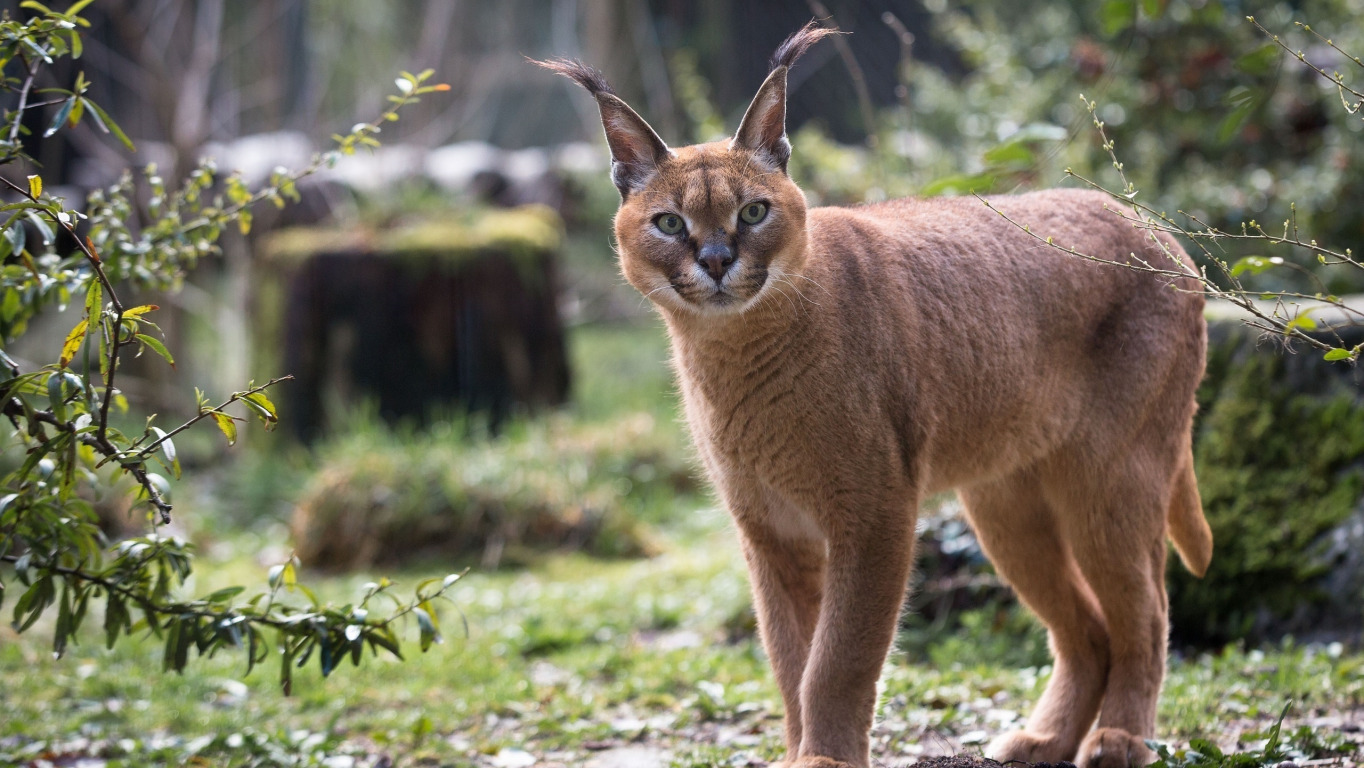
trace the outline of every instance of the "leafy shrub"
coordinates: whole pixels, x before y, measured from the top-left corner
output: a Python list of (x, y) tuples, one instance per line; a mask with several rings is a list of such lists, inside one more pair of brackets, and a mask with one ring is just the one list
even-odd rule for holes
[[(181, 597), (194, 564), (189, 544), (157, 529), (171, 520), (168, 476), (180, 478), (182, 464), (172, 439), (202, 421), (213, 421), (231, 444), (238, 435), (239, 408), (271, 428), (279, 416), (264, 391), (281, 379), (235, 392), (218, 404), (197, 391), (197, 415), (178, 426), (141, 419), (129, 413), (122, 364), (149, 350), (173, 367), (173, 357), (154, 318), (158, 305), (123, 303), (131, 289), (172, 290), (198, 260), (218, 253), (216, 242), (229, 225), (248, 233), (256, 203), (298, 201), (297, 182), (359, 148), (378, 146), (374, 134), (420, 96), (449, 88), (425, 83), (433, 72), (403, 73), (388, 107), (374, 123), (359, 123), (300, 171), (277, 170), (254, 192), (237, 173), (221, 175), (210, 161), (203, 161), (181, 181), (165, 179), (150, 165), (142, 173), (149, 196), (143, 209), (130, 170), (112, 187), (91, 192), (82, 209), (70, 206), (60, 189), (46, 188), (34, 155), (38, 140), (27, 125), (41, 107), (56, 107), (42, 139), (87, 120), (132, 151), (132, 141), (87, 94), (91, 84), (79, 70), (69, 90), (60, 86), (68, 76), (51, 69), (61, 59), (80, 59), (87, 20), (78, 14), (94, 0), (77, 0), (61, 13), (29, 0), (0, 12), (0, 89), (18, 95), (0, 119), (0, 186), (7, 215), (0, 227), (0, 407), (11, 428), (0, 436), (6, 459), (0, 465), (0, 607), (12, 608), (13, 626), (22, 633), (55, 609), (52, 651), (62, 657), (94, 605), (101, 606), (107, 646), (145, 628), (165, 641), (164, 669), (184, 670), (193, 648), (201, 657), (231, 646), (246, 651), (248, 669), (279, 651), (282, 688), (290, 691), (293, 670), (317, 654), (324, 677), (347, 655), (358, 665), (366, 647), (401, 655), (393, 623), (410, 613), (418, 618), (423, 651), (439, 636), (430, 602), (452, 587), (458, 576), (419, 585), (415, 599), (387, 616), (371, 615), (368, 602), (389, 587), (375, 585), (358, 604), (293, 606), (275, 601), (277, 593), (297, 590), (293, 562), (273, 566), (268, 591), (238, 603), (239, 585), (194, 600)], [(70, 303), (84, 310), (52, 362), (38, 365), (9, 355), (39, 315)], [(138, 511), (150, 512), (152, 531), (108, 548), (92, 501), (121, 496), (115, 477), (138, 489)], [(51, 77), (59, 87), (33, 88)]]
[(417, 553), (447, 556), (480, 555), (485, 565), (524, 558), (532, 550), (570, 548), (610, 557), (649, 555), (654, 549), (638, 517), (652, 503), (673, 503), (675, 495), (696, 490), (691, 470), (670, 443), (655, 438), (653, 417), (641, 414), (613, 423), (582, 427), (562, 418), (515, 425), (499, 438), (473, 434), (458, 422), (413, 435), (376, 428), (358, 429), (319, 448), (320, 466), (299, 503), (292, 523), (298, 554), (306, 564), (326, 568), (353, 568), (397, 561)]

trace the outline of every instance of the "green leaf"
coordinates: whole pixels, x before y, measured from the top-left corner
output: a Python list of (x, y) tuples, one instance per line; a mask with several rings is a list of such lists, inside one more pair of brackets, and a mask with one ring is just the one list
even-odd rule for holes
[(292, 665), (293, 655), (286, 650), (281, 655), (281, 668), (280, 681), (281, 691), (285, 697), (292, 695)]
[(104, 625), (106, 636), (106, 648), (112, 649), (124, 628), (131, 627), (131, 621), (122, 597), (116, 592), (109, 592), (105, 612), (105, 620)]
[(176, 663), (182, 630), (182, 622), (173, 618), (168, 623), (163, 653), (163, 671), (180, 670)]
[(375, 627), (372, 631), (365, 635), (366, 641), (370, 643), (372, 648), (380, 647), (386, 650), (398, 659), (402, 659), (401, 649), (397, 642), (396, 638), (392, 633), (391, 629), (387, 627)]
[(54, 372), (48, 378), (47, 385), (50, 409), (55, 417), (62, 422), (66, 422), (65, 399), (62, 386), (64, 379), (60, 372)]
[(1325, 353), (1323, 359), (1326, 361), (1337, 361), (1351, 359), (1352, 357), (1352, 353), (1346, 349), (1340, 348), (1334, 348)]
[(420, 648), (425, 653), (433, 643), (442, 643), (443, 639), (438, 630), (434, 611), (428, 602), (423, 602), (421, 606), (413, 609), (418, 621), (420, 633)]
[(207, 602), (216, 604), (229, 602), (234, 597), (244, 591), (246, 587), (240, 586), (233, 586), (218, 590), (212, 593), (205, 598)]
[(38, 229), (44, 245), (51, 245), (54, 241), (54, 232), (51, 226), (47, 220), (36, 212), (31, 211), (26, 214), (27, 219)]
[(420, 746), (427, 736), (433, 732), (433, 723), (427, 715), (421, 715), (414, 725), (412, 731), (413, 740), (415, 745)]
[[(19, 314), (22, 309), (22, 304), (18, 290), (5, 290), (3, 300), (0, 300), (0, 320), (6, 323), (12, 322)], [(12, 369), (15, 367), (11, 359), (5, 364)], [(1, 238), (0, 241), (7, 242)]]
[(1266, 758), (1276, 760), (1280, 757), (1279, 753), (1279, 747), (1282, 723), (1293, 705), (1293, 701), (1289, 700), (1285, 705), (1274, 725), (1270, 728), (1267, 742), (1263, 748), (1262, 753)]
[(1304, 331), (1313, 331), (1317, 329), (1318, 325), (1314, 319), (1304, 312), (1300, 314), (1287, 323), (1284, 328), (1285, 332), (1290, 332), (1296, 329)]
[(11, 247), (11, 254), (19, 254), (24, 251), (26, 243), (26, 235), (25, 228), (20, 225), (15, 225), (10, 227), (5, 231), (5, 235)]
[(52, 577), (48, 575), (40, 579), (31, 586), (19, 600), (15, 606), (12, 625), (16, 631), (21, 633), (29, 628), (47, 608), (52, 603), (55, 593)]
[(254, 668), (255, 664), (262, 660), (262, 657), (258, 656), (258, 649), (264, 650), (261, 645), (258, 633), (249, 623), (246, 628), (248, 636), (247, 650), (248, 660), (247, 672), (248, 676)]
[(324, 678), (329, 676), (336, 666), (337, 659), (325, 625), (319, 622), (316, 628), (317, 642), (319, 649), (319, 662), (322, 674)]
[(1267, 257), (1253, 255), (1241, 258), (1234, 264), (1231, 270), (1231, 276), (1236, 277), (1248, 272), (1253, 275), (1257, 275), (1282, 264), (1284, 260), (1280, 257)]
[(1202, 755), (1218, 760), (1222, 760), (1224, 756), (1221, 750), (1215, 744), (1205, 739), (1195, 738), (1190, 740), (1190, 748)]
[(136, 152), (135, 146), (118, 125), (109, 117), (105, 111), (94, 102), (88, 99), (82, 99), (88, 108), (93, 112), (98, 126), (106, 133), (112, 132), (129, 151)]
[[(77, 97), (73, 95), (63, 102), (52, 122), (43, 134), (44, 139), (50, 137), (56, 133), (61, 127), (62, 123), (69, 117), (76, 102)], [(37, 197), (37, 193), (32, 196)]]
[(138, 333), (134, 337), (145, 346), (150, 348), (169, 363), (175, 369), (175, 362), (168, 350), (162, 342), (150, 336)]
[(60, 659), (64, 654), (69, 638), (74, 632), (76, 628), (72, 619), (72, 613), (69, 592), (69, 583), (64, 583), (60, 597), (56, 624), (53, 634), (53, 659)]

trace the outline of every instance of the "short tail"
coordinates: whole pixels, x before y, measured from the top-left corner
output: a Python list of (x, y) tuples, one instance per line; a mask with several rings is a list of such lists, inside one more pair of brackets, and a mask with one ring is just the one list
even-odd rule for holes
[(1206, 572), (1211, 560), (1213, 549), (1213, 535), (1204, 515), (1194, 472), (1191, 451), (1176, 476), (1171, 502), (1167, 513), (1168, 534), (1185, 567), (1194, 575), (1201, 578)]

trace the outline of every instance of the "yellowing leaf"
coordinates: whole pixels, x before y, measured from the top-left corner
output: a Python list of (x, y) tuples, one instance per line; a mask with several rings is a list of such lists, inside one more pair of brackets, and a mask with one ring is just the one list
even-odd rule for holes
[(41, 197), (43, 186), (42, 178), (38, 175), (30, 175), (27, 177), (28, 183), (29, 193), (31, 197), (36, 198)]
[(267, 430), (273, 427), (278, 418), (275, 405), (260, 391), (244, 396), (243, 401), (262, 421), (266, 426)]
[(148, 304), (150, 305), (143, 305), (127, 309), (124, 310), (123, 314), (124, 318), (135, 317), (160, 309), (158, 305)]
[(103, 306), (102, 286), (98, 279), (91, 281), (88, 290), (85, 304), (86, 314), (88, 319), (98, 322)]
[(64, 368), (68, 366), (76, 352), (84, 341), (88, 327), (88, 320), (81, 320), (71, 331), (68, 335), (63, 346), (60, 357), (60, 366)]
[(229, 445), (234, 445), (237, 438), (237, 427), (232, 417), (224, 413), (214, 411), (213, 416), (219, 428), (227, 438)]

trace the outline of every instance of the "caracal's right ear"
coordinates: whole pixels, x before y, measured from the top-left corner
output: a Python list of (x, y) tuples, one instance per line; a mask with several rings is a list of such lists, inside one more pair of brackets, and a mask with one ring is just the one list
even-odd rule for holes
[(535, 64), (572, 79), (591, 93), (597, 101), (612, 159), (612, 179), (624, 200), (630, 193), (640, 190), (657, 171), (658, 165), (671, 156), (671, 151), (648, 124), (622, 100), (618, 97), (600, 72), (579, 62), (566, 59), (544, 61), (530, 60)]
[(773, 169), (785, 172), (791, 151), (785, 128), (788, 71), (797, 59), (813, 44), (827, 35), (837, 33), (836, 29), (822, 27), (813, 20), (782, 42), (772, 57), (770, 74), (760, 88), (746, 111), (739, 128), (731, 142), (731, 148), (751, 151), (757, 160)]

